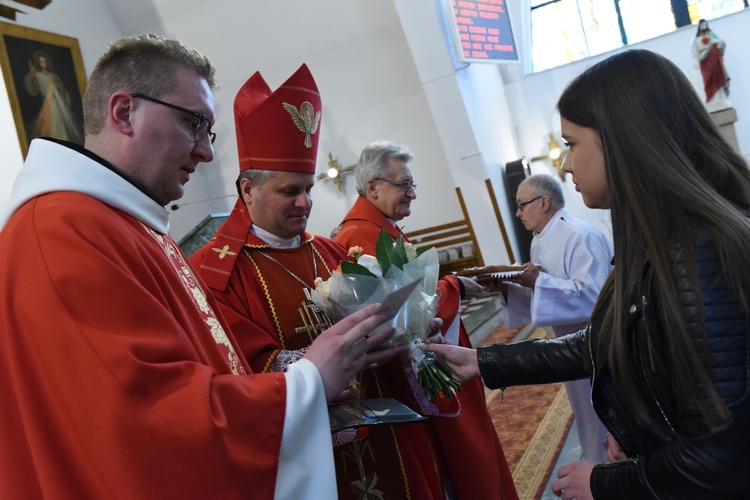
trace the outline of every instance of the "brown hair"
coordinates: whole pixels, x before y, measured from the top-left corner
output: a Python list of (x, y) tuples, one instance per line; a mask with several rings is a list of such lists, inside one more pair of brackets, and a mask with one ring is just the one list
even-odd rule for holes
[(692, 287), (701, 290), (693, 249), (698, 234), (710, 234), (718, 252), (723, 276), (744, 304), (750, 293), (750, 226), (746, 215), (750, 202), (750, 176), (746, 162), (723, 138), (692, 85), (676, 65), (660, 55), (644, 50), (628, 50), (613, 56), (591, 67), (571, 82), (559, 99), (558, 108), (561, 116), (572, 123), (593, 129), (600, 137), (604, 155), (615, 252), (615, 268), (600, 296), (594, 315), (603, 314), (603, 322), (596, 348), (599, 362), (608, 359), (614, 383), (624, 393), (642, 424), (648, 422), (644, 397), (633, 371), (631, 345), (628, 341), (628, 307), (640, 303), (642, 279), (650, 268), (656, 285), (651, 307), (658, 311), (659, 323), (668, 327), (656, 332), (652, 340), (665, 348), (660, 354), (674, 368), (663, 375), (681, 407), (711, 426), (726, 422), (730, 415), (701, 359), (706, 353), (692, 339), (681, 308), (670, 251), (679, 249), (691, 267)]
[(86, 134), (96, 134), (102, 130), (105, 120), (107, 103), (111, 95), (118, 91), (137, 92), (158, 97), (176, 85), (174, 74), (180, 67), (192, 70), (205, 79), (211, 89), (216, 89), (215, 68), (207, 57), (175, 40), (152, 35), (140, 35), (121, 39), (112, 43), (109, 48), (99, 59), (89, 79), (88, 86), (83, 100), (84, 128)]

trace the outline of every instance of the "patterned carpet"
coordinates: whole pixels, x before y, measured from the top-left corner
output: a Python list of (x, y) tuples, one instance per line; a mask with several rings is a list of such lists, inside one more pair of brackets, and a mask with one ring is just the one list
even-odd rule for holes
[[(535, 500), (541, 497), (561, 450), (573, 419), (573, 415), (563, 384), (549, 384), (512, 387), (505, 390), (504, 402), (500, 391), (485, 390), (489, 409), (513, 476), (519, 497), (523, 500)], [(508, 330), (501, 326), (483, 340), (482, 344), (510, 341), (520, 329)], [(547, 334), (541, 329), (535, 329), (528, 338), (544, 338)]]

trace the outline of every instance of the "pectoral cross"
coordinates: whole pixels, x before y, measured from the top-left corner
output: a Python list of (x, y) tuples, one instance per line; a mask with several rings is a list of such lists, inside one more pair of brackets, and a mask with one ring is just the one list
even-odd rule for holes
[(311, 342), (321, 333), (331, 326), (332, 323), (325, 312), (313, 302), (309, 289), (304, 290), (306, 299), (302, 301), (301, 306), (298, 311), (305, 326), (295, 328), (295, 333), (307, 333)]

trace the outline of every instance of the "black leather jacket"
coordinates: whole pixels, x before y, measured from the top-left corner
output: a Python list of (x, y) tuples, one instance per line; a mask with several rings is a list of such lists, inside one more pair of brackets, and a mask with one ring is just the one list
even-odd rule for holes
[(704, 362), (711, 368), (719, 392), (732, 414), (732, 422), (724, 427), (710, 429), (697, 427), (693, 418), (678, 411), (675, 398), (661, 377), (669, 362), (660, 360), (658, 337), (669, 332), (669, 326), (659, 325), (653, 301), (652, 280), (645, 278), (640, 303), (631, 305), (632, 324), (630, 340), (639, 374), (639, 385), (648, 395), (653, 423), (646, 427), (637, 425), (627, 402), (616, 394), (608, 368), (596, 370), (591, 346), (597, 342), (597, 317), (588, 329), (552, 340), (534, 340), (513, 344), (500, 344), (478, 348), (479, 367), (485, 384), (491, 388), (565, 381), (586, 378), (592, 379), (592, 402), (600, 418), (630, 459), (596, 465), (591, 476), (592, 493), (596, 499), (716, 499), (750, 498), (750, 319), (744, 313), (737, 298), (720, 276), (716, 250), (708, 237), (702, 237), (695, 246), (701, 285), (701, 291), (693, 290), (685, 262), (675, 255), (674, 261), (681, 301), (691, 335), (698, 343), (706, 331), (710, 354)]

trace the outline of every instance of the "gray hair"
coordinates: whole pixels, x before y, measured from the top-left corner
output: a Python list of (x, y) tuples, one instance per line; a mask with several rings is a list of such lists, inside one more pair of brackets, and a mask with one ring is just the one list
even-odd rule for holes
[(371, 143), (362, 150), (358, 161), (355, 166), (356, 186), (357, 191), (360, 196), (365, 196), (367, 182), (375, 178), (387, 176), (390, 168), (389, 161), (391, 158), (408, 163), (414, 160), (414, 156), (410, 150), (405, 146), (388, 141), (376, 141)]
[(522, 184), (527, 184), (540, 195), (544, 195), (549, 197), (553, 209), (558, 210), (565, 206), (565, 200), (560, 182), (552, 176), (547, 174), (536, 174), (529, 177), (522, 182)]
[(242, 179), (248, 179), (257, 186), (261, 186), (262, 185), (271, 178), (272, 178), (276, 171), (271, 170), (251, 169), (253, 168), (241, 171), (238, 177), (237, 184)]
[(119, 39), (113, 42), (108, 49), (99, 59), (90, 77), (83, 101), (84, 127), (86, 134), (92, 135), (100, 132), (104, 127), (107, 104), (111, 95), (117, 91), (138, 92), (155, 97), (161, 96), (176, 85), (175, 73), (180, 67), (192, 70), (205, 79), (211, 90), (216, 89), (215, 68), (207, 57), (175, 40), (153, 35), (141, 35)]

